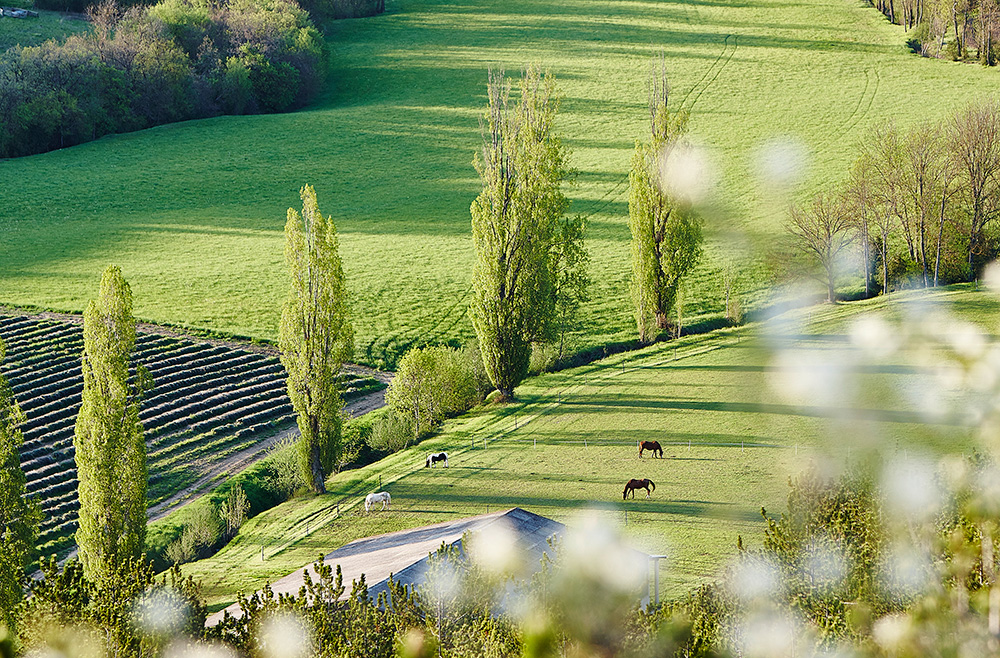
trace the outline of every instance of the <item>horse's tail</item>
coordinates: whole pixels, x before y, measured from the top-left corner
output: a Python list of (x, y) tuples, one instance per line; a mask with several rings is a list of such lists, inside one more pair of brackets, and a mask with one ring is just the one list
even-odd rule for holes
[(655, 484), (652, 480), (648, 480), (649, 483), (651, 488), (651, 491), (655, 491)]

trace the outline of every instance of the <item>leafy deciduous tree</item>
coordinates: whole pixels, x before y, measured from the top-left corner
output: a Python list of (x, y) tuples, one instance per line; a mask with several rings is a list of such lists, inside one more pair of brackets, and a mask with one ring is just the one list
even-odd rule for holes
[(818, 194), (807, 207), (792, 206), (788, 230), (800, 251), (809, 255), (819, 267), (821, 281), (825, 283), (828, 289), (828, 301), (836, 302), (836, 281), (839, 255), (854, 241), (853, 221), (843, 198)]
[[(25, 418), (5, 377), (0, 373), (0, 627), (14, 628), (14, 608), (22, 600), (25, 583), (24, 567), (33, 550), (40, 514), (37, 506), (26, 497), (25, 475), (20, 465), (19, 448), (23, 439), (20, 428)], [(0, 365), (5, 357), (5, 344), (0, 338)]]
[(315, 190), (309, 184), (300, 190), (303, 206), (301, 215), (291, 207), (287, 214), (285, 256), (291, 272), (291, 291), (283, 309), (279, 337), (281, 360), (288, 374), (287, 385), (290, 399), (298, 416), (300, 464), (304, 479), (314, 492), (325, 493), (325, 477), (336, 467), (342, 448), (342, 399), (338, 375), (343, 365), (351, 356), (353, 349), (353, 331), (349, 318), (347, 294), (339, 251), (339, 241), (332, 217), (324, 217), (318, 206)]
[(473, 279), (474, 299), (470, 311), (489, 378), (504, 398), (512, 398), (514, 389), (527, 374), (532, 341), (550, 341), (555, 335), (556, 285), (552, 254), (559, 230), (557, 223), (569, 204), (559, 187), (568, 174), (566, 163), (567, 154), (559, 139), (551, 133), (558, 105), (554, 78), (531, 65), (520, 81), (520, 99), (514, 108), (510, 100), (510, 83), (501, 71), (489, 70), (487, 114), (481, 123), (484, 145), (474, 162), (484, 187), (471, 206), (473, 235), (477, 257)]
[(103, 584), (120, 564), (143, 555), (146, 535), (146, 493), (147, 479), (146, 452), (139, 412), (141, 398), (153, 385), (145, 367), (137, 367), (134, 383), (129, 378), (130, 355), (136, 338), (131, 291), (119, 267), (109, 265), (102, 277), (98, 299), (90, 301), (84, 316), (83, 390), (82, 403), (76, 423), (74, 445), (79, 484), (79, 526), (76, 537), (80, 558), (88, 579)]
[(669, 193), (662, 178), (662, 164), (674, 149), (681, 148), (688, 121), (688, 113), (683, 110), (672, 112), (668, 109), (669, 88), (662, 60), (651, 76), (649, 104), (652, 140), (647, 145), (637, 141), (630, 171), (629, 222), (631, 233), (632, 270), (631, 289), (640, 340), (651, 343), (660, 332), (667, 328), (681, 280), (697, 263), (701, 255), (702, 233), (700, 221), (687, 202)]

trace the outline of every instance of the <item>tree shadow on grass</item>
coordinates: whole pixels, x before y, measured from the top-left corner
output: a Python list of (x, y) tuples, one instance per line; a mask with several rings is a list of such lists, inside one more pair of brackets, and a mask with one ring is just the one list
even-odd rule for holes
[(576, 395), (572, 400), (564, 400), (562, 404), (572, 407), (576, 413), (606, 413), (607, 408), (618, 408), (652, 412), (660, 410), (669, 411), (704, 411), (826, 418), (849, 418), (853, 420), (893, 423), (962, 426), (967, 424), (959, 417), (930, 418), (916, 411), (895, 410), (824, 406), (800, 406), (770, 403), (754, 403), (672, 399), (633, 396), (626, 400), (599, 396)]

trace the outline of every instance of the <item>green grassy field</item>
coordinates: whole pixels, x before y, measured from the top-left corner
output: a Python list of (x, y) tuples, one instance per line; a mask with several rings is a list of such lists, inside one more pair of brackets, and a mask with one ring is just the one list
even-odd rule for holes
[[(782, 315), (783, 324), (717, 332), (614, 357), (584, 367), (530, 379), (518, 389), (519, 402), (449, 421), (437, 437), (368, 467), (331, 478), (329, 495), (296, 499), (250, 520), (233, 542), (213, 558), (185, 566), (185, 571), (203, 580), (209, 600), (216, 608), (232, 600), (236, 590), (252, 590), (355, 538), (515, 506), (570, 523), (582, 507), (597, 506), (644, 551), (669, 554), (662, 580), (672, 594), (716, 575), (742, 535), (748, 546), (760, 546), (762, 535), (761, 506), (776, 515), (784, 510), (788, 479), (812, 460), (842, 464), (869, 458), (874, 447), (889, 455), (968, 450), (970, 430), (942, 421), (927, 421), (919, 404), (900, 395), (928, 381), (928, 371), (915, 366), (915, 355), (902, 352), (883, 364), (854, 361), (846, 336), (851, 322), (864, 313), (898, 312), (899, 302), (879, 300), (790, 311)], [(804, 364), (818, 356), (857, 383), (857, 396), (840, 397), (848, 389), (831, 377), (826, 395), (800, 402), (781, 393), (779, 363), (788, 354)], [(930, 299), (953, 305), (963, 316), (993, 331), (1000, 319), (1000, 301), (986, 293), (959, 287), (934, 292), (894, 296), (894, 300)], [(623, 483), (632, 477), (651, 478), (657, 485), (652, 499), (620, 500)], [(391, 512), (364, 514), (363, 495), (382, 489), (392, 492)], [(657, 439), (665, 446), (665, 460), (637, 459), (636, 440)], [(449, 470), (422, 468), (426, 452), (446, 449), (452, 458)], [(808, 377), (795, 392), (808, 394)]]
[[(646, 132), (646, 81), (652, 54), (665, 52), (676, 104), (691, 109), (693, 132), (714, 160), (720, 179), (707, 226), (713, 245), (689, 292), (686, 313), (694, 318), (721, 310), (718, 258), (778, 234), (787, 200), (839, 179), (852, 156), (854, 142), (868, 127), (893, 118), (906, 125), (924, 117), (939, 118), (995, 86), (997, 71), (916, 57), (905, 50), (903, 32), (857, 0), (753, 0), (737, 3), (714, 0), (511, 0), (501, 3), (480, 1), (390, 0), (382, 17), (336, 22), (330, 37), (333, 71), (330, 91), (308, 110), (281, 116), (227, 117), (171, 125), (0, 164), (5, 180), (18, 181), (0, 190), (0, 302), (80, 311), (106, 263), (120, 263), (135, 291), (137, 315), (156, 321), (274, 339), (286, 289), (281, 232), (287, 207), (298, 205), (298, 187), (309, 182), (317, 188), (321, 207), (337, 219), (356, 317), (358, 360), (375, 364), (412, 343), (443, 341), (472, 333), (466, 316), (472, 261), (468, 208), (479, 186), (471, 161), (477, 143), (487, 66), (500, 65), (515, 73), (529, 61), (539, 61), (556, 75), (565, 98), (558, 124), (578, 173), (571, 210), (588, 216), (594, 285), (582, 340), (588, 346), (631, 337), (634, 328), (628, 304), (627, 168), (633, 143)], [(794, 191), (768, 189), (755, 177), (757, 153), (766, 141), (783, 136), (802, 141), (809, 154), (805, 181)]]
[(0, 18), (0, 51), (16, 46), (34, 46), (51, 39), (62, 39), (70, 34), (82, 32), (88, 28), (88, 22), (75, 17), (69, 17), (57, 12), (47, 11), (39, 11), (39, 17), (22, 19), (6, 18)]

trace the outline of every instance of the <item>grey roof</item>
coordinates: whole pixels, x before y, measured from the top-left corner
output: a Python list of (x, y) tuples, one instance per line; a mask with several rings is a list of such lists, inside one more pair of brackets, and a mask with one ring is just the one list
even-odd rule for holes
[[(563, 524), (516, 507), (508, 510), (355, 540), (324, 556), (324, 562), (333, 566), (340, 565), (345, 584), (358, 580), (363, 573), (369, 585), (369, 593), (374, 597), (386, 589), (391, 574), (394, 581), (409, 585), (422, 584), (430, 555), (441, 546), (458, 544), (465, 533), (481, 529), (491, 524), (500, 522), (508, 524), (516, 533), (517, 543), (531, 559), (538, 558), (548, 549), (548, 540), (554, 535), (560, 537), (566, 528)], [(310, 565), (279, 579), (270, 586), (275, 593), (296, 594), (304, 582), (304, 574), (307, 570), (314, 576)], [(236, 617), (241, 614), (238, 605), (234, 604), (208, 617), (207, 624), (212, 625), (220, 621), (225, 611)]]

